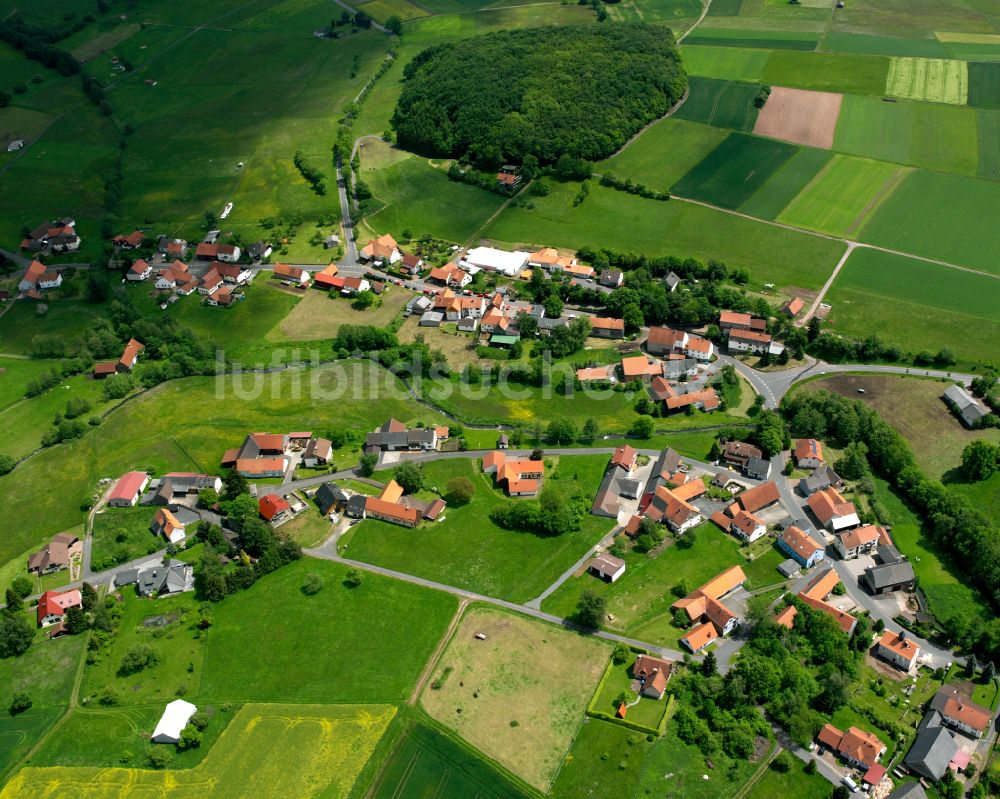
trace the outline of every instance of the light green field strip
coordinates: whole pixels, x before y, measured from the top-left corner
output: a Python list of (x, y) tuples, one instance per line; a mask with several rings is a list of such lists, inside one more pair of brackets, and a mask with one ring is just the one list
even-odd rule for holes
[(761, 78), (770, 55), (770, 51), (762, 49), (731, 47), (720, 47), (693, 45), (683, 45), (681, 49), (685, 67), (690, 75), (731, 80), (754, 82)]
[(964, 61), (910, 57), (892, 57), (886, 84), (886, 94), (894, 97), (959, 105), (966, 105), (968, 97), (968, 66)]
[(871, 215), (892, 193), (911, 170), (882, 162), (837, 155), (799, 194), (778, 217), (779, 221), (805, 228), (840, 235), (850, 235), (856, 232)]
[(935, 32), (935, 36), (940, 42), (994, 45), (1000, 46), (1000, 35), (947, 32)]

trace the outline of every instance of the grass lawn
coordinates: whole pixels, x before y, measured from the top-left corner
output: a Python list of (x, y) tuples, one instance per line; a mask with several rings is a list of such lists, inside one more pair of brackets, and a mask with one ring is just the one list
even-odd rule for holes
[(292, 340), (328, 339), (334, 337), (343, 324), (362, 324), (382, 328), (388, 327), (415, 293), (399, 287), (383, 292), (379, 306), (361, 310), (353, 309), (351, 298), (331, 294), (318, 290), (310, 290), (279, 325), (280, 337)]
[[(86, 515), (80, 504), (91, 501), (99, 478), (115, 479), (131, 468), (161, 473), (170, 470), (216, 472), (224, 450), (239, 445), (248, 431), (310, 429), (339, 426), (357, 430), (372, 430), (391, 416), (408, 423), (420, 418), (429, 424), (448, 422), (407, 398), (399, 384), (380, 368), (354, 361), (345, 366), (285, 371), (268, 375), (223, 378), (196, 377), (168, 382), (124, 405), (78, 441), (48, 449), (0, 479), (0, 528), (7, 532), (0, 540), (0, 567), (59, 532), (81, 523)], [(22, 498), (31, 495), (33, 512), (25, 517)], [(53, 473), (59, 474), (58, 488), (52, 482)]]
[(783, 583), (785, 579), (776, 569), (788, 556), (779, 550), (776, 546), (772, 545), (750, 562), (742, 566), (747, 577), (748, 586), (752, 591), (761, 587)]
[(977, 176), (987, 178), (1000, 178), (1000, 109), (981, 109), (976, 112), (976, 122), (979, 145), (979, 151)]
[(831, 790), (830, 784), (825, 778), (818, 774), (809, 775), (804, 772), (804, 763), (793, 757), (793, 767), (787, 772), (780, 772), (769, 766), (759, 781), (755, 783), (747, 795), (748, 799), (771, 799), (771, 797), (780, 797), (784, 799), (813, 799), (826, 796)]
[[(486, 235), (495, 242), (568, 247), (600, 244), (617, 250), (642, 252), (649, 256), (662, 255), (716, 259), (748, 268), (754, 281), (772, 282), (779, 286), (796, 286), (806, 289), (818, 289), (826, 279), (842, 253), (843, 247), (837, 242), (761, 224), (690, 203), (673, 201), (663, 202), (645, 199), (595, 185), (586, 200), (574, 209), (572, 201), (579, 188), (577, 183), (554, 183), (548, 197), (535, 198), (535, 209), (509, 208), (487, 229)], [(621, 219), (631, 220), (628, 226), (620, 224)]]
[[(194, 753), (203, 761), (193, 769), (156, 771), (144, 768), (30, 767), (21, 770), (0, 794), (3, 798), (48, 796), (71, 785), (74, 796), (95, 798), (127, 792), (184, 797), (230, 797), (256, 793), (270, 795), (346, 797), (396, 712), (392, 706), (282, 705), (246, 705), (236, 713), (216, 743), (207, 753), (206, 746), (181, 754), (177, 760)], [(65, 740), (64, 753), (84, 739), (86, 727), (76, 729), (78, 738)], [(161, 710), (150, 708), (154, 715), (134, 720), (149, 726)], [(287, 768), (294, 757), (295, 769)], [(132, 737), (141, 733), (135, 728)]]
[[(467, 612), (433, 671), (434, 681), (421, 696), (422, 707), (432, 716), (537, 789), (547, 791), (569, 749), (588, 702), (605, 667), (610, 650), (609, 644), (494, 608), (476, 608)], [(477, 640), (473, 635), (485, 632), (486, 640)]]
[(436, 799), (466, 799), (473, 796), (482, 799), (523, 799), (527, 794), (519, 789), (474, 750), (428, 725), (416, 723), (406, 730), (376, 779), (370, 795), (375, 799), (421, 799), (432, 795)]
[[(404, 229), (409, 229), (414, 236), (431, 235), (448, 240), (464, 242), (497, 210), (504, 200), (500, 195), (466, 184), (452, 181), (447, 177), (445, 165), (433, 166), (425, 159), (414, 156), (380, 169), (368, 169), (363, 160), (360, 176), (369, 186), (377, 200), (386, 205), (365, 218), (367, 230), (380, 234), (388, 232), (399, 240)], [(359, 241), (365, 238), (359, 231)]]
[(964, 482), (959, 475), (946, 474), (945, 482), (949, 488), (966, 496), (983, 512), (995, 518), (1000, 511), (1000, 472), (995, 472), (992, 476), (986, 480), (973, 483)]
[(4, 353), (30, 354), (33, 337), (41, 335), (57, 335), (67, 340), (79, 335), (89, 328), (95, 320), (107, 316), (107, 305), (96, 304), (77, 299), (64, 299), (43, 303), (47, 308), (46, 313), (40, 313), (41, 304), (26, 302), (18, 302), (0, 318), (0, 348)]
[(935, 353), (942, 347), (950, 347), (959, 359), (958, 369), (969, 369), (976, 362), (987, 363), (995, 359), (996, 343), (1000, 338), (1000, 322), (994, 310), (1000, 306), (1000, 281), (990, 277), (951, 269), (901, 256), (860, 248), (853, 252), (837, 277), (826, 299), (833, 307), (825, 322), (831, 329), (849, 336), (862, 338), (873, 330), (865, 320), (878, 316), (878, 334), (885, 342), (898, 345), (906, 352), (915, 353), (925, 350)]
[[(326, 561), (300, 560), (258, 581), (249, 589), (213, 607), (215, 620), (210, 635), (199, 696), (205, 701), (399, 702), (409, 694), (425, 662), (442, 635), (457, 605), (454, 597), (368, 573), (360, 586), (351, 589), (342, 584), (347, 568)], [(391, 650), (394, 666), (374, 679), (356, 664), (381, 658)], [(324, 588), (314, 596), (303, 595), (301, 587), (308, 573), (320, 575)], [(311, 652), (310, 658), (301, 657), (301, 652)], [(248, 659), (248, 650), (257, 653)]]
[(778, 220), (789, 224), (839, 235), (854, 236), (876, 209), (906, 177), (908, 170), (882, 162), (836, 155), (827, 165), (778, 216)]
[[(636, 655), (631, 655), (624, 664), (612, 664), (612, 670), (602, 688), (594, 710), (612, 715), (617, 712), (619, 705), (616, 701), (623, 691), (628, 692), (633, 681), (632, 668), (636, 659)], [(668, 708), (668, 695), (658, 700), (642, 696), (637, 704), (629, 706), (627, 710), (627, 720), (651, 729), (656, 729)]]
[[(121, 705), (165, 704), (181, 694), (196, 701), (202, 676), (204, 657), (209, 635), (196, 629), (197, 603), (191, 593), (154, 600), (138, 598), (130, 587), (122, 591), (124, 613), (113, 641), (97, 653), (95, 664), (87, 663), (80, 694), (93, 702), (104, 689), (110, 687), (118, 693)], [(118, 672), (124, 656), (133, 646), (149, 645), (160, 659), (157, 663), (135, 674), (124, 675)]]
[(552, 787), (550, 794), (554, 799), (576, 799), (587, 796), (602, 796), (609, 785), (614, 784), (615, 796), (632, 797), (643, 773), (643, 763), (648, 753), (653, 747), (642, 734), (619, 725), (598, 719), (586, 718), (580, 729)]
[[(476, 492), (467, 506), (447, 508), (444, 521), (422, 524), (414, 530), (372, 519), (367, 520), (357, 527), (343, 555), (348, 557), (501, 598), (522, 602), (536, 597), (612, 528), (612, 521), (587, 515), (579, 531), (551, 537), (501, 529), (488, 517), (493, 508), (508, 501), (535, 502), (531, 499), (509, 500), (493, 486), (493, 476), (482, 474), (480, 460), (455, 459), (428, 463), (423, 466), (425, 484), (443, 492), (448, 479), (462, 475), (472, 481)], [(560, 487), (569, 497), (580, 491), (586, 497), (588, 506), (600, 482), (609, 457), (602, 455), (588, 456), (560, 456), (556, 473), (547, 473), (542, 484)]]
[(627, 146), (609, 159), (597, 165), (597, 169), (603, 174), (612, 173), (622, 178), (629, 178), (659, 191), (667, 191), (682, 177), (727, 137), (726, 131), (717, 128), (677, 118), (667, 118), (653, 125)]
[(1000, 247), (1000, 228), (992, 224), (982, 210), (1000, 204), (1000, 183), (963, 177), (918, 171), (912, 173), (881, 207), (861, 232), (862, 240), (900, 250), (986, 271), (1000, 275), (1000, 266), (994, 256)]
[(153, 534), (149, 528), (157, 509), (147, 506), (138, 506), (130, 508), (118, 508), (108, 507), (96, 514), (94, 521), (92, 567), (96, 571), (101, 571), (157, 551), (166, 545), (166, 540)]
[(286, 522), (280, 526), (279, 531), (304, 547), (316, 546), (328, 537), (333, 529), (328, 519), (320, 515), (314, 506), (310, 506), (306, 510), (290, 521)]
[(978, 677), (973, 684), (972, 700), (985, 707), (995, 710), (1000, 699), (1000, 685), (995, 678), (992, 680), (986, 681), (983, 677)]
[[(42, 360), (0, 357), (0, 410), (5, 408), (24, 399), (25, 392), (28, 382), (43, 373), (60, 368), (62, 362), (53, 360)], [(6, 337), (4, 342), (2, 346), (6, 346)]]
[[(960, 465), (962, 449), (969, 443), (981, 438), (1000, 444), (1000, 431), (993, 429), (974, 431), (966, 429), (949, 410), (940, 396), (948, 384), (933, 380), (901, 376), (879, 375), (839, 375), (806, 383), (802, 388), (806, 390), (827, 390), (852, 399), (859, 399), (876, 410), (906, 438), (921, 468), (933, 479), (939, 479)], [(928, 430), (934, 430), (934, 436), (927, 436)], [(861, 396), (857, 389), (863, 389), (865, 393)]]
[(614, 620), (605, 622), (605, 628), (667, 647), (676, 648), (678, 639), (685, 631), (673, 626), (670, 605), (678, 598), (671, 590), (683, 583), (687, 588), (681, 595), (693, 590), (732, 565), (744, 563), (735, 540), (721, 532), (714, 524), (707, 523), (695, 528), (694, 544), (687, 548), (675, 543), (655, 557), (631, 552), (626, 556), (627, 571), (615, 584), (605, 583), (586, 573), (569, 579), (543, 603), (543, 610), (564, 617), (573, 616), (580, 595), (587, 588), (606, 599), (608, 614), (615, 616)]

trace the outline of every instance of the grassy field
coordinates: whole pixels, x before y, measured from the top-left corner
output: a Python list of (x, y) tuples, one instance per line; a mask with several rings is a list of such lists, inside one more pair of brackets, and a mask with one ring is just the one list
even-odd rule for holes
[(854, 236), (867, 220), (905, 178), (907, 173), (905, 169), (881, 162), (836, 155), (827, 165), (778, 216), (779, 221), (798, 226), (839, 235)]
[[(689, 75), (726, 80), (753, 82), (759, 81), (765, 69), (769, 56), (768, 50), (748, 48), (702, 46), (691, 44), (684, 44), (680, 49)], [(716, 3), (712, 3), (713, 10)]]
[[(347, 797), (361, 771), (395, 713), (395, 708), (372, 704), (363, 708), (331, 705), (248, 705), (240, 710), (202, 764), (192, 769), (159, 771), (131, 768), (29, 767), (21, 770), (0, 794), (5, 799), (9, 797), (41, 797), (68, 791), (79, 797), (102, 797), (125, 791), (182, 797), (225, 797), (274, 792), (298, 796)], [(286, 756), (274, 756), (277, 741)], [(288, 759), (294, 757), (296, 768), (287, 769)]]
[(30, 381), (45, 372), (60, 368), (62, 362), (51, 360), (40, 360), (5, 357), (0, 356), (0, 410), (20, 401), (24, 398), (27, 385)]
[(879, 96), (884, 92), (890, 61), (887, 57), (863, 55), (844, 55), (811, 53), (789, 50), (774, 50), (771, 55), (762, 77), (763, 83), (798, 88)]
[(672, 625), (670, 606), (677, 598), (670, 590), (683, 581), (691, 591), (730, 566), (744, 563), (735, 539), (724, 534), (714, 525), (706, 523), (698, 527), (692, 547), (672, 545), (655, 557), (630, 552), (626, 557), (627, 569), (625, 575), (613, 584), (603, 582), (588, 574), (570, 578), (542, 604), (545, 611), (564, 617), (573, 615), (580, 594), (588, 588), (606, 599), (608, 613), (616, 617), (604, 625), (609, 629), (666, 647), (677, 648), (677, 638), (684, 632)]
[[(0, 479), (0, 526), (8, 532), (0, 541), (0, 564), (4, 564), (57, 533), (81, 523), (86, 513), (80, 504), (90, 502), (99, 478), (116, 478), (131, 468), (161, 472), (175, 470), (216, 471), (224, 450), (239, 444), (249, 430), (284, 430), (341, 426), (354, 430), (371, 430), (391, 416), (406, 421), (447, 422), (406, 397), (402, 387), (382, 369), (359, 363), (340, 367), (329, 367), (239, 378), (190, 378), (166, 383), (124, 405), (78, 441), (48, 449)], [(33, 513), (25, 517), (22, 497), (32, 495)], [(52, 474), (59, 473), (59, 490), (52, 491)]]
[(381, 169), (368, 169), (362, 161), (361, 178), (367, 182), (376, 199), (387, 205), (365, 218), (365, 223), (370, 230), (379, 234), (388, 232), (400, 239), (403, 229), (409, 229), (415, 237), (427, 234), (463, 243), (497, 210), (504, 200), (500, 195), (448, 179), (444, 166), (436, 168), (424, 159), (414, 156)]
[(317, 290), (309, 291), (289, 314), (279, 324), (280, 335), (290, 340), (308, 340), (332, 338), (343, 324), (364, 324), (382, 328), (387, 327), (402, 310), (407, 301), (413, 297), (413, 293), (401, 288), (384, 291), (379, 307), (360, 310), (354, 309), (350, 298)]
[(945, 481), (951, 489), (964, 495), (978, 507), (982, 512), (995, 517), (1000, 511), (1000, 472), (996, 472), (987, 480), (971, 483), (965, 482), (960, 475), (954, 473), (946, 475)]
[(824, 168), (834, 156), (828, 151), (804, 146), (770, 176), (768, 180), (740, 206), (740, 210), (751, 215), (767, 219), (775, 219)]
[(837, 31), (829, 31), (822, 41), (822, 49), (829, 52), (895, 56), (904, 56), (930, 58), (944, 58), (948, 56), (948, 52), (944, 44), (935, 39), (910, 39)]
[(1000, 200), (1000, 183), (919, 171), (914, 171), (882, 206), (861, 232), (862, 240), (880, 245), (983, 270), (1000, 275), (1000, 265), (994, 256), (1000, 246), (1000, 229), (981, 213), (983, 208), (996, 207)]
[(311, 507), (292, 520), (281, 525), (280, 532), (305, 547), (316, 546), (328, 537), (333, 529), (329, 520), (319, 514), (318, 510)]
[[(939, 479), (960, 465), (962, 449), (970, 442), (981, 438), (1000, 443), (1000, 430), (971, 431), (965, 428), (950, 412), (941, 397), (948, 384), (935, 380), (886, 375), (857, 375), (833, 376), (809, 382), (803, 386), (803, 390), (827, 390), (852, 399), (860, 399), (875, 409), (907, 439), (921, 468), (933, 479)], [(858, 389), (865, 389), (864, 396), (858, 394)], [(934, 430), (934, 436), (927, 436), (928, 430)]]
[[(199, 695), (205, 701), (233, 701), (352, 702), (401, 701), (408, 696), (426, 660), (443, 633), (457, 604), (452, 596), (368, 573), (360, 586), (351, 589), (342, 584), (347, 568), (332, 563), (312, 560), (293, 563), (216, 607)], [(374, 678), (368, 670), (356, 668), (358, 663), (375, 660), (392, 650), (393, 667)], [(317, 573), (325, 584), (315, 596), (306, 596), (300, 589), (307, 574)], [(301, 657), (302, 651), (312, 651), (310, 659)], [(246, 656), (249, 650), (257, 652), (253, 659)], [(337, 641), (337, 647), (327, 647), (328, 641)]]
[(978, 165), (977, 176), (994, 179), (1000, 178), (1000, 109), (979, 109), (976, 114), (976, 118), (978, 138)]
[[(467, 612), (433, 671), (434, 681), (424, 692), (420, 701), (429, 714), (533, 786), (547, 792), (571, 744), (587, 704), (604, 669), (611, 647), (607, 643), (561, 630), (553, 626), (493, 608), (477, 608)], [(474, 633), (486, 633), (486, 640), (476, 640)]]
[(1000, 148), (1000, 137), (982, 136), (977, 130), (977, 124), (983, 114), (972, 109), (941, 104), (902, 101), (889, 103), (878, 98), (846, 95), (843, 102), (833, 148), (846, 153), (960, 174), (977, 175), (983, 149), (988, 153), (991, 140)]
[(403, 21), (407, 21), (428, 15), (427, 11), (405, 0), (369, 0), (363, 4), (365, 13), (377, 21), (384, 23), (390, 16), (397, 16)]
[(753, 103), (759, 92), (759, 84), (697, 77), (690, 77), (689, 82), (689, 96), (685, 103), (675, 112), (674, 117), (691, 121), (747, 132), (752, 130), (757, 118), (758, 110)]
[[(675, 33), (679, 33), (697, 18), (701, 12), (701, 7), (697, 0), (627, 0), (609, 7), (609, 18), (617, 22), (640, 22), (651, 23), (661, 21), (671, 22)], [(517, 5), (516, 0), (512, 0), (509, 5)]]
[[(706, 259), (712, 258), (747, 267), (756, 281), (813, 289), (822, 285), (842, 253), (841, 244), (804, 234), (771, 227), (713, 210), (682, 202), (656, 202), (600, 187), (593, 187), (586, 201), (576, 208), (571, 205), (579, 184), (555, 184), (549, 196), (537, 199), (535, 209), (509, 208), (486, 231), (487, 236), (497, 242), (545, 244), (560, 247), (578, 247), (584, 244), (600, 244), (615, 249), (640, 252), (650, 255), (673, 255)], [(621, 219), (631, 220), (627, 227), (620, 223)]]
[(414, 724), (404, 734), (377, 778), (369, 795), (374, 799), (423, 799), (428, 796), (437, 799), (466, 799), (470, 797), (485, 799), (522, 799), (527, 795), (517, 788), (481, 757), (440, 732), (424, 724)]
[(966, 104), (969, 91), (969, 76), (965, 61), (930, 58), (892, 57), (885, 89), (886, 94), (902, 98), (960, 105)]
[[(106, 687), (118, 691), (121, 705), (163, 704), (180, 695), (196, 697), (202, 677), (204, 658), (209, 636), (198, 632), (195, 626), (197, 605), (191, 593), (156, 600), (140, 599), (131, 588), (122, 591), (124, 613), (112, 645), (98, 653), (95, 663), (87, 663), (80, 694), (93, 702)], [(135, 674), (125, 675), (118, 673), (122, 658), (129, 649), (138, 645), (150, 646), (159, 658), (159, 662)]]
[(783, 142), (733, 133), (674, 185), (677, 194), (724, 207), (735, 209), (745, 202), (776, 172), (796, 154), (798, 147)]
[(651, 747), (640, 734), (619, 725), (597, 719), (587, 718), (581, 728), (551, 790), (552, 799), (574, 799), (585, 796), (600, 796), (609, 784), (614, 784), (616, 796), (632, 797), (642, 775), (642, 764)]
[(652, 126), (624, 149), (596, 167), (601, 173), (613, 173), (622, 178), (629, 178), (660, 191), (667, 191), (727, 137), (726, 131), (706, 125), (670, 117)]
[[(537, 596), (614, 526), (610, 521), (587, 516), (578, 532), (549, 537), (501, 529), (489, 519), (490, 510), (508, 500), (494, 488), (492, 475), (482, 474), (479, 460), (456, 459), (424, 464), (425, 483), (443, 492), (448, 479), (463, 475), (472, 481), (476, 491), (472, 501), (464, 507), (448, 507), (444, 521), (424, 524), (415, 530), (372, 519), (367, 520), (357, 527), (344, 553), (348, 557), (513, 601), (524, 602)], [(558, 461), (558, 477), (549, 472), (542, 483), (559, 487), (568, 497), (580, 492), (590, 500), (596, 491), (608, 459), (606, 455), (561, 456)]]
[(992, 62), (973, 62), (968, 64), (968, 105), (976, 107), (996, 108), (1000, 107), (1000, 63)]
[(96, 514), (94, 521), (92, 562), (95, 571), (106, 570), (115, 566), (155, 552), (166, 545), (165, 539), (154, 535), (149, 528), (156, 510), (146, 505), (132, 508), (107, 508)]
[(95, 320), (105, 317), (107, 313), (107, 306), (74, 299), (67, 299), (45, 303), (47, 310), (42, 314), (40, 305), (28, 302), (18, 302), (0, 318), (0, 345), (4, 353), (19, 355), (30, 354), (33, 340), (36, 336), (52, 334), (67, 338), (78, 336), (91, 326)]
[(685, 42), (692, 45), (713, 45), (717, 46), (780, 49), (807, 51), (814, 50), (820, 37), (817, 33), (805, 31), (740, 29), (726, 28), (711, 28), (702, 24), (693, 33), (685, 38)]

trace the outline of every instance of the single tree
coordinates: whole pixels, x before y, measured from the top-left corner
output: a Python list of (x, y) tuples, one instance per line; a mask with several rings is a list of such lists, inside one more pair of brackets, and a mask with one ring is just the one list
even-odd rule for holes
[(606, 600), (588, 588), (581, 595), (577, 603), (576, 618), (579, 624), (589, 629), (598, 629), (603, 621), (606, 609)]
[(459, 476), (448, 481), (446, 488), (445, 499), (452, 507), (459, 507), (468, 504), (474, 494), (474, 485), (467, 477)]
[(323, 589), (323, 580), (317, 573), (309, 573), (306, 576), (301, 589), (304, 594), (311, 596), (318, 594)]
[(29, 694), (23, 691), (18, 691), (13, 694), (9, 711), (11, 715), (16, 715), (25, 711), (32, 706), (32, 700)]
[(24, 603), (22, 597), (12, 587), (8, 587), (5, 592), (6, 613), (11, 615), (20, 614), (24, 608)]
[(424, 483), (422, 470), (419, 465), (408, 461), (399, 465), (396, 469), (394, 474), (394, 478), (407, 494), (413, 494), (421, 490)]
[(65, 623), (67, 631), (72, 635), (76, 635), (86, 631), (89, 626), (86, 616), (82, 608), (78, 606), (68, 608), (65, 614)]
[(15, 616), (4, 614), (0, 616), (0, 658), (19, 656), (25, 652), (30, 646), (34, 637), (34, 630), (24, 615)]
[(701, 665), (702, 674), (706, 676), (714, 676), (717, 672), (717, 660), (714, 651), (709, 650), (706, 655)]
[(81, 587), (82, 607), (85, 612), (91, 612), (95, 607), (98, 601), (98, 594), (95, 588), (89, 582), (84, 582)]
[(365, 477), (370, 477), (374, 472), (378, 459), (378, 457), (374, 454), (365, 454), (360, 457), (358, 471), (359, 475)]
[(348, 570), (345, 576), (344, 583), (351, 588), (355, 588), (361, 585), (363, 581), (363, 571), (360, 569), (355, 567)]
[(596, 420), (589, 418), (585, 422), (581, 431), (580, 440), (588, 443), (597, 439), (600, 434), (600, 430), (599, 425)]

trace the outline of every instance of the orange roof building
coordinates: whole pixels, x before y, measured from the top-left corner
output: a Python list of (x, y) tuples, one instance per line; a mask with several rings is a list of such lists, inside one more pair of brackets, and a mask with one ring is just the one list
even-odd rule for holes
[(744, 584), (746, 577), (741, 567), (737, 565), (724, 571), (687, 596), (673, 603), (672, 609), (684, 611), (692, 621), (702, 620), (701, 624), (679, 640), (693, 652), (697, 652), (713, 640), (729, 633), (737, 626), (738, 618), (719, 600)]

